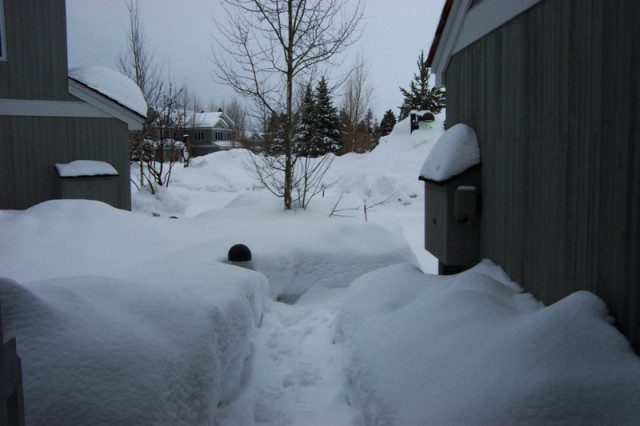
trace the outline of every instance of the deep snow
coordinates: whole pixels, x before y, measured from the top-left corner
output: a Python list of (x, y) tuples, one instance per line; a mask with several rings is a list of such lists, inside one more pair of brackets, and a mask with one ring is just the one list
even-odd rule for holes
[[(337, 157), (327, 177), (333, 184), (306, 209), (288, 212), (245, 171), (247, 151), (234, 150), (192, 159), (190, 168), (174, 167), (172, 185), (156, 193), (134, 192), (134, 214), (91, 201), (50, 201), (23, 211), (0, 211), (0, 295), (7, 337), (15, 334), (22, 359), (28, 423), (155, 423), (284, 424), (639, 423), (640, 361), (622, 335), (613, 327), (603, 302), (588, 292), (578, 292), (549, 307), (542, 306), (488, 260), (458, 276), (436, 277), (436, 262), (423, 248), (423, 188), (418, 179), (421, 167), (443, 132), (441, 115), (433, 126), (409, 134), (409, 121), (400, 122), (372, 153)], [(254, 260), (242, 266), (226, 263), (227, 249), (238, 242), (250, 246)]]

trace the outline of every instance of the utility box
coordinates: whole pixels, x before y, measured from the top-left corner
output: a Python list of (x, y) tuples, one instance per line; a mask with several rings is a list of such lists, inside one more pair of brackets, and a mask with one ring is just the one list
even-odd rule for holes
[(476, 166), (445, 182), (437, 182), (424, 179), (425, 185), (425, 248), (442, 262), (447, 267), (458, 267), (462, 269), (475, 265), (480, 259), (480, 192), (480, 166)]
[(110, 164), (101, 161), (79, 160), (64, 164), (56, 164), (56, 168), (58, 175), (58, 195), (60, 199), (84, 199), (101, 201), (117, 208), (118, 202), (118, 187), (117, 183), (118, 173)]
[(480, 259), (481, 169), (478, 143), (474, 130), (462, 124), (457, 124), (442, 135), (430, 153), (421, 170), (420, 179), (425, 182), (425, 249), (439, 259), (439, 274), (445, 274), (460, 272), (476, 264)]

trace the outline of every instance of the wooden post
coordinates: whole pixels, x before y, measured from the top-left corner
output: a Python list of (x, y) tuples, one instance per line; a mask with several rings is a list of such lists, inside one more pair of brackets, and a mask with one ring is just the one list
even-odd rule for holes
[(0, 305), (0, 390), (2, 398), (0, 401), (0, 424), (5, 425), (18, 425), (22, 426), (25, 424), (24, 411), (24, 405), (22, 381), (21, 362), (16, 350), (16, 339), (14, 338), (5, 343), (3, 334), (1, 304)]

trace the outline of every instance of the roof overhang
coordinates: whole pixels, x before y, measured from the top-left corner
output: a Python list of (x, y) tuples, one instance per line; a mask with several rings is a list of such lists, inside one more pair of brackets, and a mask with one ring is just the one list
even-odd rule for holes
[(120, 120), (126, 123), (129, 130), (141, 130), (146, 117), (144, 117), (99, 92), (76, 80), (69, 76), (68, 81), (68, 88), (71, 95), (87, 103), (97, 109), (112, 117)]
[(446, 85), (445, 74), (451, 57), (455, 54), (530, 8), (542, 0), (482, 0), (471, 7), (472, 0), (447, 0), (443, 9), (440, 22), (432, 44), (427, 63), (435, 77), (437, 87)]

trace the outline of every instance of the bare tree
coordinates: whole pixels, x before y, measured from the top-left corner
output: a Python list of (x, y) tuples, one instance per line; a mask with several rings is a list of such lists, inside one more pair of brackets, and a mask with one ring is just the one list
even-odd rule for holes
[(282, 166), (275, 170), (283, 169), (284, 180), (276, 195), (283, 197), (285, 209), (292, 209), (293, 178), (295, 162), (292, 147), (294, 127), (294, 88), (297, 80), (302, 78), (316, 66), (323, 63), (329, 64), (347, 47), (358, 39), (357, 31), (364, 10), (360, 1), (352, 2), (345, 0), (225, 0), (228, 21), (226, 25), (219, 25), (227, 43), (218, 42), (222, 53), (214, 53), (214, 61), (217, 66), (216, 73), (219, 79), (229, 84), (240, 94), (249, 96), (259, 104), (257, 108), (268, 111), (270, 117), (284, 115), (283, 125), (284, 135), (283, 147), (284, 155)]
[(247, 142), (248, 142), (246, 133), (247, 127), (247, 112), (243, 106), (236, 97), (231, 102), (227, 103), (228, 102), (223, 103), (222, 109), (227, 116), (233, 121), (232, 132), (232, 139), (233, 145), (235, 148), (237, 143), (241, 147), (247, 148)]
[(364, 125), (364, 121), (372, 100), (373, 94), (373, 87), (369, 82), (369, 73), (366, 63), (362, 57), (359, 55), (351, 73), (347, 79), (344, 86), (344, 93), (341, 111), (342, 118), (345, 129), (343, 144), (343, 148), (345, 152), (364, 152), (367, 138), (366, 126)]
[[(156, 64), (153, 54), (148, 46), (141, 23), (139, 6), (137, 0), (126, 0), (125, 4), (129, 14), (129, 25), (126, 30), (127, 40), (125, 51), (120, 53), (117, 59), (118, 67), (121, 72), (135, 82), (141, 90), (144, 98), (149, 108), (157, 104), (162, 92), (162, 68)], [(139, 180), (140, 186), (144, 186), (144, 167), (145, 159), (149, 154), (145, 145), (145, 141), (151, 138), (153, 133), (151, 124), (155, 115), (151, 113), (143, 124), (142, 130), (130, 133), (130, 149), (131, 159), (138, 159), (139, 169)]]

